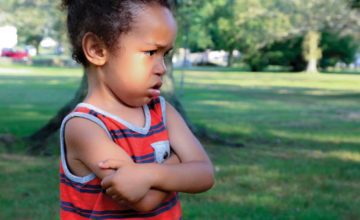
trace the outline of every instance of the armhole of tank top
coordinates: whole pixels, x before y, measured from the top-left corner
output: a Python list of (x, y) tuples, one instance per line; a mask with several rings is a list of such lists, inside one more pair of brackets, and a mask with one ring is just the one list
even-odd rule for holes
[(161, 96), (159, 98), (161, 107), (162, 115), (163, 123), (166, 128), (166, 103), (165, 99)]
[(101, 120), (94, 116), (86, 113), (78, 112), (72, 112), (63, 119), (60, 129), (60, 139), (61, 161), (65, 176), (71, 180), (78, 183), (85, 183), (90, 181), (94, 179), (96, 176), (93, 172), (85, 176), (77, 176), (71, 173), (70, 169), (68, 168), (66, 156), (65, 132), (65, 126), (66, 124), (71, 118), (78, 117), (87, 119), (95, 123), (105, 130), (105, 131), (110, 138), (111, 138), (111, 136), (107, 129), (105, 125)]

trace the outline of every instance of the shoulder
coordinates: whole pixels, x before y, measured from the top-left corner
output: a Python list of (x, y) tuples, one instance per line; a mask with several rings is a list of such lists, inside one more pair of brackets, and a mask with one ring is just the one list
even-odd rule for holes
[(171, 130), (175, 130), (179, 129), (181, 130), (186, 129), (184, 130), (189, 130), (187, 124), (180, 113), (179, 112), (173, 105), (166, 101), (165, 104), (165, 108), (166, 122), (165, 124), (169, 131)]
[(94, 121), (87, 118), (79, 117), (75, 117), (68, 119), (64, 125), (64, 137), (66, 142), (69, 147), (76, 148), (88, 147), (94, 144), (90, 143), (95, 143), (102, 140), (110, 140), (108, 132), (101, 125)]
[(166, 119), (167, 123), (165, 124), (171, 124), (174, 120), (178, 120), (182, 119), (182, 116), (180, 114), (173, 105), (166, 101), (164, 101), (164, 106), (166, 115)]
[(76, 117), (76, 116), (67, 120), (64, 125), (65, 132), (65, 136), (68, 137), (78, 137), (85, 136), (88, 138), (94, 137), (89, 134), (94, 134), (107, 136), (106, 128), (101, 121), (94, 117), (95, 118), (87, 117)]
[(207, 156), (201, 144), (192, 132), (185, 121), (181, 115), (176, 109), (176, 108), (169, 103), (166, 103), (167, 123), (166, 125), (169, 133), (169, 138), (172, 149), (176, 152), (182, 162), (195, 161), (204, 160), (208, 160)]
[(131, 159), (123, 149), (113, 142), (113, 141), (105, 129), (95, 122), (86, 118), (78, 117), (74, 117), (67, 120), (67, 121), (64, 125), (64, 137), (66, 144), (66, 151), (70, 158), (74, 160), (79, 161), (83, 164), (92, 172), (97, 176), (101, 178), (109, 174), (110, 170), (103, 170), (98, 167), (98, 163), (105, 160), (110, 159), (114, 159), (116, 158), (120, 160), (131, 162)]

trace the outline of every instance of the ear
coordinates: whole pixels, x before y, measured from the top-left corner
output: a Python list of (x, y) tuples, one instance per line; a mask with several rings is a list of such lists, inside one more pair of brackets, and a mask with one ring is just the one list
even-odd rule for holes
[(100, 38), (93, 33), (89, 32), (87, 33), (86, 33), (82, 39), (82, 46), (84, 54), (89, 62), (97, 66), (101, 66), (105, 64), (108, 58), (108, 54), (109, 54), (105, 44), (104, 43)]

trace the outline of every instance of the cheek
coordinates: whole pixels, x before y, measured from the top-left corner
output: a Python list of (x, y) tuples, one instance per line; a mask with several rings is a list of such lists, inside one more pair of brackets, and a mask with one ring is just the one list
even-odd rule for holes
[(124, 57), (118, 60), (116, 67), (111, 70), (117, 73), (111, 77), (108, 82), (109, 83), (116, 86), (116, 90), (125, 90), (125, 92), (133, 92), (138, 91), (144, 89), (144, 86), (148, 86), (149, 76), (150, 78), (152, 69), (151, 64), (151, 60), (144, 55), (140, 54), (136, 54), (132, 55), (128, 54)]
[(131, 62), (131, 64), (128, 69), (129, 73), (131, 73), (133, 80), (138, 81), (139, 83), (148, 78), (151, 72), (152, 68), (151, 63), (149, 58), (145, 56), (138, 56), (136, 57)]

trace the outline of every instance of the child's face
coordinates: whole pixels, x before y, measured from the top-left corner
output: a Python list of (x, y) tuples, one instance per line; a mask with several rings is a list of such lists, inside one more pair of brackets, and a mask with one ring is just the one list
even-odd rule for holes
[(141, 106), (149, 102), (153, 97), (158, 95), (162, 82), (162, 78), (166, 71), (165, 57), (172, 48), (176, 37), (177, 26), (172, 14), (166, 7), (154, 5), (144, 7), (136, 17), (132, 25), (132, 30), (128, 33), (120, 36), (119, 43), (119, 49), (110, 55), (108, 62), (104, 65), (106, 84), (118, 100), (129, 106), (136, 107)]

